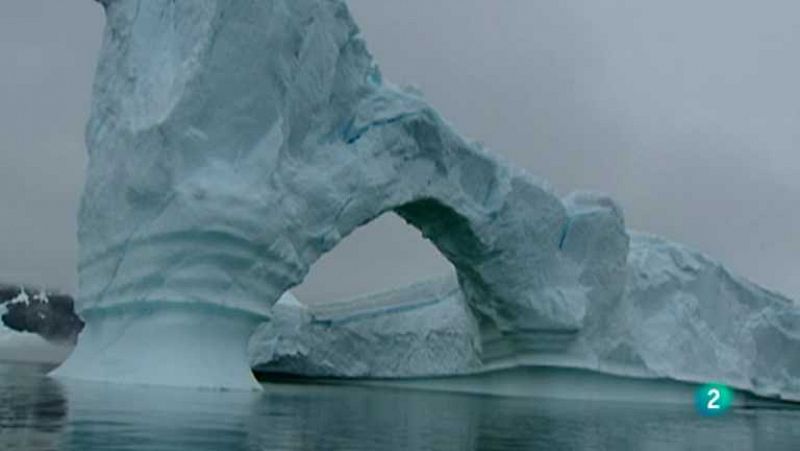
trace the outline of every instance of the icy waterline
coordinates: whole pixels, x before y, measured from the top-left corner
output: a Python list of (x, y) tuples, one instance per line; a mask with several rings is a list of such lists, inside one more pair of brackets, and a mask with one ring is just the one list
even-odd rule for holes
[[(526, 398), (596, 402), (625, 402), (647, 404), (651, 403), (690, 406), (694, 404), (696, 391), (703, 384), (668, 379), (642, 378), (609, 374), (590, 370), (542, 365), (524, 365), (511, 368), (489, 370), (480, 373), (455, 376), (404, 378), (318, 378), (284, 374), (255, 372), (267, 391), (273, 384), (317, 384), (339, 386), (359, 386), (393, 388), (422, 391), (498, 396), (512, 398)], [(782, 408), (800, 411), (800, 400), (782, 400), (755, 395), (746, 390), (736, 389), (733, 406), (739, 408)]]

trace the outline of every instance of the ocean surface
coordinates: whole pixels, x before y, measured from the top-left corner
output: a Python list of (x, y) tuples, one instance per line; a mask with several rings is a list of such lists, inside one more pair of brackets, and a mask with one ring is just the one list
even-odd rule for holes
[(268, 383), (262, 393), (217, 392), (60, 382), (46, 377), (47, 367), (25, 364), (0, 363), (0, 450), (215, 450), (504, 450), (788, 450), (800, 450), (800, 407), (772, 403), (757, 407), (737, 407), (721, 418), (700, 417), (690, 404), (566, 400), (489, 396), (370, 386), (330, 385), (307, 383)]

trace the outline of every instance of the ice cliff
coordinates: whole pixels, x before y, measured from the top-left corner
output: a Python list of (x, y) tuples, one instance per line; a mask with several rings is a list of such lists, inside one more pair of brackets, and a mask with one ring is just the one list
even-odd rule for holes
[[(458, 134), (416, 91), (401, 89), (384, 80), (343, 0), (176, 1), (166, 0), (104, 0), (107, 22), (94, 85), (91, 117), (87, 129), (89, 163), (79, 216), (79, 312), (88, 324), (73, 355), (55, 374), (65, 377), (138, 383), (237, 388), (257, 388), (248, 366), (247, 341), (256, 326), (271, 317), (271, 306), (289, 289), (301, 282), (314, 262), (356, 228), (391, 210), (420, 230), (456, 268), (457, 288), (469, 318), (463, 325), (480, 330), (483, 354), (550, 342), (556, 349), (583, 331), (602, 331), (598, 320), (626, 288), (628, 241), (620, 208), (603, 195), (577, 194), (562, 200), (543, 181), (509, 165)], [(468, 362), (472, 340), (442, 336), (465, 354), (444, 363), (442, 370)]]
[(547, 340), (547, 331), (530, 330), (526, 339), (499, 340), (496, 336), (481, 336), (464, 304), (455, 278), (433, 281), (349, 301), (309, 308), (299, 303), (282, 301), (275, 305), (275, 319), (261, 326), (251, 341), (253, 366), (258, 372), (317, 377), (398, 379), (488, 373), (513, 367), (540, 366), (576, 368), (626, 376), (702, 383), (716, 381), (764, 396), (800, 401), (800, 305), (729, 273), (723, 266), (701, 253), (654, 236), (632, 232), (623, 292), (605, 302), (603, 309), (590, 309), (586, 319), (587, 326), (576, 334)]

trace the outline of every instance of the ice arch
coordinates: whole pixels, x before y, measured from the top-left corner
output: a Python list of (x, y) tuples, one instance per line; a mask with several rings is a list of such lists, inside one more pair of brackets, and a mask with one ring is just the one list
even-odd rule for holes
[(130, 382), (240, 388), (254, 385), (244, 355), (247, 336), (282, 294), (302, 281), (311, 265), (353, 230), (390, 210), (420, 229), (454, 265), (467, 303), (486, 330), (507, 338), (533, 329), (572, 332), (582, 328), (585, 311), (619, 295), (624, 279), (627, 238), (619, 209), (603, 196), (579, 195), (562, 202), (545, 183), (500, 161), (479, 146), (462, 138), (416, 93), (384, 82), (343, 0), (286, 0), (232, 1), (105, 0), (107, 23), (95, 81), (91, 118), (87, 130), (89, 165), (79, 218), (80, 292), (77, 305), (88, 326), (74, 354), (56, 374), (72, 377)]

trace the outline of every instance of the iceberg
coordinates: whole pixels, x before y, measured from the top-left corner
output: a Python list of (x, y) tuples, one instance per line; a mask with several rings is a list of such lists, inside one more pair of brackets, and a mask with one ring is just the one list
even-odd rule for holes
[[(97, 68), (87, 138), (89, 162), (79, 216), (79, 295), (75, 306), (87, 324), (72, 355), (54, 374), (59, 377), (118, 382), (214, 388), (258, 389), (250, 369), (252, 354), (260, 366), (283, 361), (292, 371), (373, 375), (411, 372), (445, 374), (474, 369), (531, 350), (558, 357), (579, 349), (606, 356), (629, 355), (633, 362), (639, 349), (609, 339), (626, 328), (612, 320), (630, 289), (630, 246), (621, 209), (606, 195), (579, 192), (561, 200), (544, 181), (505, 162), (457, 133), (416, 91), (386, 82), (343, 0), (267, 0), (256, 2), (103, 0), (107, 21)], [(348, 337), (334, 330), (326, 332), (286, 295), (284, 309), (271, 307), (293, 287), (301, 283), (314, 262), (360, 226), (393, 211), (422, 232), (456, 268), (455, 277), (444, 285), (429, 284), (389, 296), (388, 303), (416, 304), (430, 295), (435, 301), (408, 324), (377, 312), (373, 319), (384, 331), (352, 321)], [(759, 340), (792, 342), (794, 323), (782, 324), (791, 334), (763, 318)], [(324, 336), (354, 352), (328, 361), (317, 353)], [(361, 349), (374, 349), (375, 343), (405, 347), (376, 356), (358, 357)], [(652, 325), (690, 326), (696, 323), (667, 313)], [(431, 330), (430, 339), (420, 340), (414, 327)], [(296, 326), (295, 336), (286, 338), (280, 332)], [(248, 352), (248, 341), (258, 327), (258, 338)], [(668, 351), (653, 344), (648, 353)], [(329, 311), (331, 325), (342, 318)], [(666, 289), (693, 289), (690, 283)]]
[[(422, 387), (426, 378), (447, 388), (441, 377), (492, 374), (506, 378), (509, 370), (520, 368), (554, 368), (577, 369), (630, 378), (680, 381), (700, 384), (715, 381), (762, 396), (800, 402), (800, 307), (794, 302), (736, 276), (705, 255), (656, 236), (632, 232), (624, 290), (602, 309), (588, 309), (585, 328), (572, 336), (556, 337), (548, 330), (531, 329), (523, 339), (519, 336), (482, 335), (465, 305), (455, 276), (339, 302), (306, 307), (293, 299), (276, 303), (274, 320), (259, 327), (250, 342), (253, 369), (266, 376), (283, 375), (324, 378), (408, 380)], [(469, 389), (481, 393), (480, 385)], [(453, 378), (463, 386), (464, 378)]]

